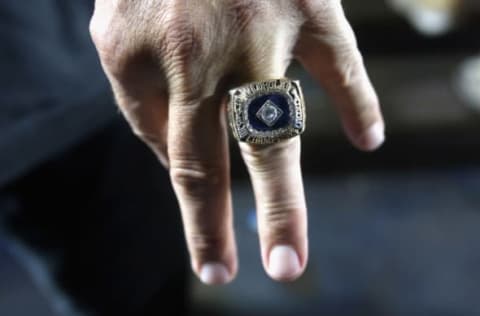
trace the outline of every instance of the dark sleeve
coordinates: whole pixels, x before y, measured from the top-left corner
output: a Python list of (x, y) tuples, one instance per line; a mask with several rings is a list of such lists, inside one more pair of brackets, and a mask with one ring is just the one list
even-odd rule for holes
[(100, 67), (96, 53), (88, 33), (88, 25), (93, 6), (91, 1), (52, 0), (32, 1), (2, 0), (0, 4), (0, 186), (30, 169), (53, 154), (65, 149), (108, 122), (116, 114), (112, 104), (108, 84)]

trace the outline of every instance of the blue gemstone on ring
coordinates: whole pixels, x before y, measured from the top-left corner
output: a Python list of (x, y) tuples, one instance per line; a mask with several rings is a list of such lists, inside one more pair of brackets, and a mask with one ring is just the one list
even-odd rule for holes
[(288, 126), (291, 120), (289, 103), (284, 95), (276, 93), (277, 94), (271, 94), (263, 95), (254, 99), (248, 106), (248, 118), (251, 126), (258, 131), (269, 131), (274, 130)]

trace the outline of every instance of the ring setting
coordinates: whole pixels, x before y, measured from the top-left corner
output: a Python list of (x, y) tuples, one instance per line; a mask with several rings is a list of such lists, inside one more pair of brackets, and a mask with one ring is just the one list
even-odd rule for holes
[(300, 135), (305, 129), (305, 118), (306, 118), (304, 98), (299, 81), (286, 79), (272, 80), (247, 84), (230, 91), (230, 101), (228, 105), (228, 110), (229, 122), (234, 136), (238, 141), (254, 144), (271, 144)]

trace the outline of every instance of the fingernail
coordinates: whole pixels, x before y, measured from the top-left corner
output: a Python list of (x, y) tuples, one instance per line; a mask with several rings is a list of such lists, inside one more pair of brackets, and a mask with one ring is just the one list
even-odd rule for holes
[(228, 283), (230, 280), (230, 274), (228, 270), (224, 264), (212, 262), (210, 263), (205, 263), (202, 267), (200, 273), (200, 278), (202, 282), (208, 285), (220, 285)]
[(283, 245), (279, 245), (274, 247), (271, 251), (269, 256), (269, 260), (268, 273), (273, 279), (283, 281), (287, 280), (291, 280), (297, 277), (301, 272), (301, 270), (299, 258), (296, 252), (292, 247)]
[(371, 151), (375, 150), (381, 146), (385, 140), (385, 135), (384, 126), (382, 122), (377, 122), (368, 128), (358, 139), (358, 145), (364, 150)]

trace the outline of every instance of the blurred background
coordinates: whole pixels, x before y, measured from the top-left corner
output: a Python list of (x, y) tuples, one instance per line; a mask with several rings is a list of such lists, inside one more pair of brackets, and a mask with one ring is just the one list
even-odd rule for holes
[[(311, 79), (296, 65), (291, 66), (290, 77), (302, 79), (308, 106), (308, 127), (303, 140), (303, 165), (309, 213), (310, 241), (310, 261), (306, 274), (293, 284), (278, 284), (268, 279), (262, 269), (258, 248), (254, 203), (245, 169), (235, 147), (232, 167), (237, 240), (239, 246), (240, 270), (237, 280), (230, 285), (218, 288), (211, 288), (201, 285), (192, 277), (192, 315), (391, 315), (408, 315), (469, 316), (480, 315), (480, 127), (480, 2), (476, 0), (343, 0), (345, 9), (355, 31), (372, 80), (380, 97), (387, 125), (387, 142), (381, 150), (372, 154), (359, 153), (348, 144), (327, 98)], [(0, 238), (0, 316), (58, 316), (41, 291), (31, 269), (20, 263), (14, 247)]]

